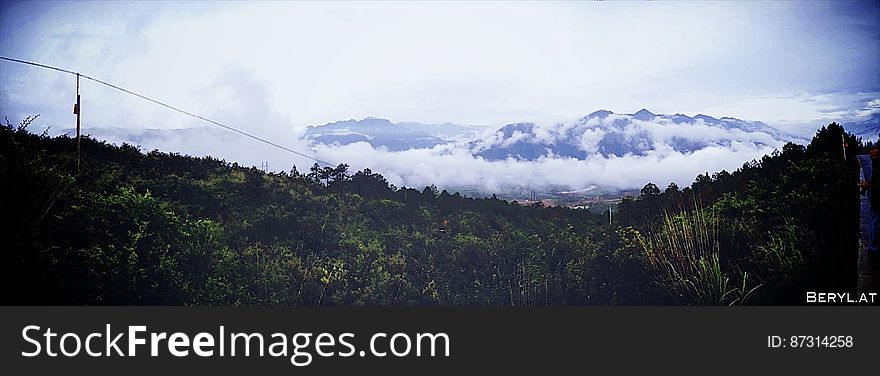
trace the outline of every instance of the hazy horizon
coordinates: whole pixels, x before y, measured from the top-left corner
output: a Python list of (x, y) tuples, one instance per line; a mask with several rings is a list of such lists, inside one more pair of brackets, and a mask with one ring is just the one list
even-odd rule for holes
[[(661, 179), (683, 182), (699, 173), (734, 168), (779, 146), (760, 144), (713, 148), (711, 153), (687, 153), (659, 149), (643, 156), (573, 160), (550, 158), (540, 164), (511, 161), (486, 162), (458, 148), (391, 152), (358, 144), (333, 147), (311, 145), (298, 138), (307, 126), (368, 117), (386, 118), (396, 122), (451, 123), (499, 128), (509, 123), (533, 122), (546, 128), (570, 123), (600, 108), (623, 114), (646, 108), (656, 113), (721, 116), (764, 122), (796, 138), (806, 138), (827, 122), (860, 122), (880, 112), (880, 3), (875, 1), (817, 2), (392, 2), (327, 3), (303, 2), (160, 2), (4, 2), (0, 9), (0, 55), (42, 63), (81, 72), (336, 163), (373, 168), (397, 183), (451, 184), (457, 179), (484, 186), (542, 179), (580, 189), (596, 183), (625, 189)], [(13, 121), (41, 113), (37, 127), (51, 126), (56, 131), (73, 127), (74, 77), (60, 73), (0, 60), (0, 114)], [(147, 129), (182, 129), (206, 126), (199, 121), (86, 80), (82, 83), (83, 131), (121, 127), (133, 137)], [(232, 136), (211, 136), (196, 141), (171, 137), (149, 139), (144, 148), (218, 157), (255, 166), (266, 160), (280, 171), (311, 162)], [(551, 173), (576, 169), (580, 174)]]

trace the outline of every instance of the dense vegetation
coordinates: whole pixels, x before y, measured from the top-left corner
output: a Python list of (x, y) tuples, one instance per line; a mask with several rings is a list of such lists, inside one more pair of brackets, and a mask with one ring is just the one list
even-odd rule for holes
[(307, 172), (269, 173), (216, 160), (156, 152), (144, 153), (130, 145), (115, 146), (89, 138), (82, 138), (82, 167), (76, 171), (75, 139), (32, 134), (26, 130), (29, 118), (19, 126), (8, 124), (0, 130), (0, 192), (3, 196), (2, 236), (8, 291), (5, 304), (115, 304), (446, 305), (767, 304), (803, 303), (803, 291), (849, 288), (855, 283), (855, 253), (858, 238), (857, 167), (854, 157), (861, 145), (849, 135), (848, 163), (843, 161), (840, 148), (842, 128), (834, 124), (820, 130), (809, 146), (787, 145), (782, 151), (746, 164), (737, 172), (698, 176), (693, 185), (682, 190), (672, 184), (663, 192), (653, 184), (646, 185), (639, 197), (627, 197), (619, 206), (615, 224), (585, 210), (522, 205), (493, 198), (473, 199), (427, 187), (422, 190), (393, 187), (380, 175), (367, 170), (351, 173), (344, 164), (334, 168), (314, 166)]
[[(857, 154), (866, 154), (871, 143), (864, 145), (835, 122), (820, 129), (807, 146), (789, 143), (780, 151), (743, 165), (738, 171), (699, 175), (691, 186), (679, 191), (673, 184), (662, 192), (652, 184), (646, 185), (638, 199), (625, 199), (620, 206), (624, 215), (622, 225), (632, 226), (649, 234), (645, 246), (652, 264), (660, 263), (661, 276), (666, 275), (664, 289), (673, 289), (672, 298), (679, 303), (709, 302), (699, 297), (714, 289), (716, 298), (731, 290), (705, 286), (721, 273), (739, 288), (724, 299), (718, 299), (713, 303), (729, 303), (756, 287), (758, 302), (768, 304), (803, 303), (804, 291), (852, 291), (857, 283), (856, 264), (859, 230), (859, 188), (854, 184), (859, 178)], [(670, 266), (670, 256), (688, 255), (686, 265)], [(715, 273), (707, 273), (707, 266)]]

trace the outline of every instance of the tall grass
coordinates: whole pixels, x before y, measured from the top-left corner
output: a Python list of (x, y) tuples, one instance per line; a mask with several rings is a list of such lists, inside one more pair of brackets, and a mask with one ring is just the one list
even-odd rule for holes
[(761, 285), (753, 285), (748, 273), (740, 270), (734, 265), (725, 265), (722, 261), (722, 251), (719, 236), (719, 222), (716, 216), (697, 206), (693, 211), (673, 215), (666, 212), (658, 229), (640, 240), (647, 253), (647, 257), (655, 273), (655, 280), (676, 304), (691, 305), (737, 305), (746, 304), (748, 300)]

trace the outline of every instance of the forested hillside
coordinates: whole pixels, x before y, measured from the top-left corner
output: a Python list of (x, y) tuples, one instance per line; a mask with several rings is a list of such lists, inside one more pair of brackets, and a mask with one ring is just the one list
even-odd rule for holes
[(495, 199), (473, 199), (427, 187), (421, 190), (397, 188), (372, 171), (349, 172), (346, 165), (272, 174), (211, 158), (198, 158), (114, 145), (88, 138), (82, 138), (82, 166), (76, 171), (75, 139), (32, 134), (26, 130), (29, 120), (0, 128), (0, 192), (3, 196), (2, 241), (8, 289), (4, 304), (68, 304), (137, 305), (196, 304), (223, 305), (483, 305), (802, 304), (804, 290), (844, 289), (854, 285), (858, 226), (857, 154), (862, 145), (848, 134), (848, 160), (844, 162), (840, 144), (842, 128), (835, 124), (822, 128), (808, 147), (790, 144), (778, 153), (747, 164), (735, 172), (700, 176), (683, 191), (671, 184), (664, 192), (652, 183), (645, 186), (640, 196), (624, 199), (611, 227), (605, 217), (581, 210), (527, 206)]

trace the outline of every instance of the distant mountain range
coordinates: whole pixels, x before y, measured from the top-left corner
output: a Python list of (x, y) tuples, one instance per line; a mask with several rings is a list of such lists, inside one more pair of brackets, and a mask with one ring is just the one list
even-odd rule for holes
[[(695, 116), (655, 114), (645, 108), (632, 114), (619, 114), (606, 110), (596, 111), (575, 121), (552, 124), (539, 124), (527, 122), (508, 124), (495, 130), (486, 126), (468, 126), (450, 123), (428, 124), (413, 122), (394, 123), (386, 119), (370, 117), (359, 120), (352, 119), (307, 127), (302, 139), (313, 145), (345, 145), (364, 142), (377, 149), (392, 151), (433, 148), (439, 145), (449, 145), (458, 149), (465, 149), (474, 156), (492, 161), (509, 159), (531, 161), (549, 157), (578, 159), (583, 160), (596, 157), (608, 158), (628, 156), (645, 156), (655, 153), (668, 154), (672, 152), (687, 154), (711, 147), (727, 148), (744, 146), (753, 149), (766, 146), (779, 147), (785, 142), (797, 139), (759, 121), (746, 121), (730, 117), (716, 117), (700, 114)], [(210, 145), (192, 144), (191, 140), (204, 139), (235, 141), (239, 135), (215, 128), (160, 129), (147, 129), (135, 132), (121, 128), (87, 128), (84, 132), (112, 142), (126, 142), (151, 148), (164, 147), (195, 153), (211, 153)], [(875, 138), (880, 131), (880, 113), (859, 123), (844, 123), (845, 128), (865, 138)]]
[(746, 121), (730, 117), (717, 118), (702, 114), (691, 117), (681, 114), (669, 115), (655, 114), (645, 108), (633, 114), (619, 114), (606, 110), (596, 111), (574, 122), (543, 125), (526, 122), (505, 125), (493, 133), (482, 128), (450, 124), (393, 123), (386, 119), (368, 118), (361, 120), (349, 120), (308, 127), (304, 137), (314, 143), (346, 145), (357, 142), (366, 142), (376, 148), (383, 147), (391, 151), (426, 148), (448, 143), (456, 143), (467, 147), (474, 155), (489, 160), (501, 160), (510, 158), (518, 160), (534, 160), (548, 156), (582, 159), (598, 154), (605, 157), (631, 155), (643, 156), (655, 150), (669, 149), (682, 153), (690, 153), (711, 146), (728, 147), (735, 143), (750, 144), (758, 147), (777, 144), (789, 138), (776, 129), (759, 121)]
[(495, 133), (497, 137), (471, 142), (475, 155), (492, 160), (507, 159), (534, 160), (543, 156), (552, 156), (585, 159), (592, 155), (600, 155), (604, 157), (631, 155), (643, 156), (652, 151), (668, 148), (681, 153), (690, 153), (714, 145), (727, 147), (736, 142), (753, 144), (758, 147), (777, 143), (785, 138), (779, 131), (761, 122), (751, 122), (729, 117), (716, 118), (702, 114), (691, 117), (681, 114), (670, 115), (654, 114), (645, 108), (633, 114), (619, 114), (606, 110), (596, 111), (574, 122), (542, 126), (531, 123), (521, 123), (504, 126)]
[(459, 139), (473, 137), (479, 128), (464, 126), (450, 123), (436, 124), (425, 124), (414, 122), (393, 123), (386, 119), (368, 117), (361, 120), (352, 119), (330, 123), (318, 126), (309, 126), (306, 130), (304, 137), (310, 141), (330, 145), (336, 144), (343, 145), (359, 142), (367, 142), (375, 148), (385, 147), (390, 151), (397, 151), (421, 148), (431, 148), (437, 145), (452, 142)]

